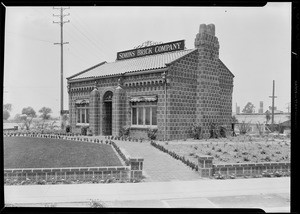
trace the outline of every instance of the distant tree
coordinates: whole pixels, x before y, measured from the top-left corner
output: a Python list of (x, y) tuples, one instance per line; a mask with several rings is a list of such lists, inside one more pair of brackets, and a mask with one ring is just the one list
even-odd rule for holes
[(10, 116), (10, 112), (6, 110), (3, 110), (3, 120), (7, 120)]
[(3, 110), (6, 110), (10, 112), (12, 109), (12, 104), (7, 103), (9, 104), (4, 104), (3, 106)]
[(244, 108), (242, 112), (245, 113), (250, 114), (254, 113), (255, 106), (250, 102), (248, 102)]
[(271, 115), (269, 111), (267, 110), (265, 114), (266, 114), (266, 123), (268, 123), (270, 121), (271, 117)]
[(31, 107), (27, 107), (22, 109), (22, 114), (24, 114), (28, 116), (29, 117), (35, 118), (36, 117), (36, 113), (34, 109)]
[(41, 112), (40, 118), (42, 118), (42, 122), (38, 122), (36, 123), (36, 127), (39, 129), (44, 129), (49, 125), (46, 122), (46, 120), (50, 119), (51, 115), (50, 115), (52, 112), (51, 108), (46, 107), (42, 107), (39, 111), (40, 114)]
[(40, 117), (44, 120), (46, 120), (50, 119), (50, 115), (52, 112), (51, 108), (45, 107), (41, 108), (41, 110), (40, 108), (39, 113), (41, 113)]
[(4, 104), (3, 107), (3, 120), (7, 120), (10, 116), (10, 112), (12, 109), (12, 104), (11, 104), (7, 103), (9, 104)]
[(27, 131), (28, 129), (29, 131), (33, 118), (37, 117), (36, 116), (36, 113), (34, 109), (31, 107), (27, 107), (22, 109), (22, 113), (17, 119), (18, 121), (22, 123), (21, 127), (25, 127)]

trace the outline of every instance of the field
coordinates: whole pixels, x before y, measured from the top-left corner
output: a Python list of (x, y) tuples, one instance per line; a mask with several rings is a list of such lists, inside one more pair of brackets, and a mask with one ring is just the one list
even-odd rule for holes
[(99, 144), (84, 142), (79, 142), (67, 140), (41, 138), (19, 137), (4, 137), (4, 168), (48, 168), (71, 167), (118, 166), (122, 165), (119, 159), (116, 155), (111, 146), (106, 144)]
[(266, 162), (290, 162), (290, 142), (282, 140), (274, 141), (264, 141), (232, 142), (228, 141), (223, 142), (219, 142), (215, 140), (210, 141), (206, 141), (180, 142), (171, 142), (167, 144), (163, 144), (164, 147), (169, 150), (172, 151), (181, 156), (183, 156), (191, 162), (198, 163), (197, 156), (202, 155), (209, 155), (214, 157), (214, 163), (217, 164), (233, 163)]

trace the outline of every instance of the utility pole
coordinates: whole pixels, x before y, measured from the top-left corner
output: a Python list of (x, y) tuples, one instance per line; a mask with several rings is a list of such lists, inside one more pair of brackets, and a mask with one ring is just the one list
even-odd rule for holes
[(53, 7), (53, 9), (57, 9), (60, 10), (60, 14), (59, 15), (53, 14), (54, 17), (59, 17), (60, 19), (61, 20), (57, 22), (53, 21), (53, 23), (55, 23), (60, 24), (61, 30), (61, 39), (60, 43), (53, 43), (55, 44), (53, 45), (58, 45), (59, 44), (61, 47), (61, 96), (60, 111), (61, 121), (62, 119), (64, 106), (63, 103), (63, 46), (64, 44), (68, 44), (68, 42), (63, 42), (63, 25), (66, 23), (70, 22), (69, 20), (65, 21), (64, 22), (64, 17), (71, 15), (68, 13), (69, 14), (64, 14), (63, 11), (67, 9), (70, 9), (70, 7)]
[(274, 123), (274, 99), (278, 97), (273, 95), (275, 95), (275, 80), (273, 80), (273, 89), (272, 96), (270, 96), (268, 97), (272, 98), (272, 126)]

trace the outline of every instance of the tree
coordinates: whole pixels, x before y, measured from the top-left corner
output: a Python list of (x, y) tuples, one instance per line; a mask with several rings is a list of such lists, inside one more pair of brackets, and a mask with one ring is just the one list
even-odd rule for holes
[(51, 108), (45, 107), (41, 108), (41, 110), (40, 108), (39, 113), (41, 113), (40, 117), (44, 120), (46, 120), (50, 119), (50, 115), (52, 112)]
[(5, 110), (3, 110), (3, 120), (7, 120), (10, 116), (10, 115), (9, 111)]
[(11, 104), (7, 103), (9, 104), (4, 104), (3, 107), (3, 120), (7, 120), (10, 116), (10, 112), (12, 108), (12, 104)]
[(247, 114), (251, 114), (254, 113), (255, 106), (250, 102), (248, 102), (244, 108), (242, 112)]
[(36, 117), (36, 113), (34, 109), (31, 107), (26, 107), (28, 108), (24, 108), (22, 109), (22, 113), (23, 114), (19, 115), (18, 120), (19, 121), (23, 123), (23, 126), (20, 127), (26, 127), (26, 130), (29, 130), (33, 119), (34, 118)]
[(10, 112), (12, 108), (12, 104), (7, 103), (9, 104), (4, 104), (3, 106), (3, 110), (6, 110)]
[(24, 114), (30, 117), (35, 118), (36, 117), (36, 113), (34, 109), (31, 107), (27, 107), (22, 109), (22, 114)]

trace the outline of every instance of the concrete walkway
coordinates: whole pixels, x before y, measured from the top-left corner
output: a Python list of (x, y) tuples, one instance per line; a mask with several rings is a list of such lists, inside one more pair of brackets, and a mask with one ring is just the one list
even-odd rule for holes
[(39, 206), (43, 207), (48, 204), (58, 207), (64, 206), (81, 207), (89, 206), (88, 203), (91, 200), (98, 200), (103, 203), (108, 207), (148, 207), (167, 208), (180, 207), (203, 208), (260, 208), (270, 212), (289, 212), (290, 202), (290, 177), (284, 177), (282, 178), (259, 178), (249, 179), (215, 180), (181, 181), (163, 182), (127, 183), (103, 184), (45, 185), (15, 186), (4, 186), (5, 202), (6, 205), (23, 206)]
[(173, 158), (169, 155), (160, 151), (154, 147), (148, 142), (144, 142), (142, 143), (138, 142), (122, 141), (114, 140), (115, 143), (121, 148), (125, 149), (128, 154), (133, 157), (140, 157), (144, 158), (143, 169), (143, 173), (145, 177), (146, 177), (144, 181), (148, 182), (149, 181), (153, 182), (154, 181), (178, 181), (197, 180), (201, 179), (198, 173), (187, 166), (180, 161)]

